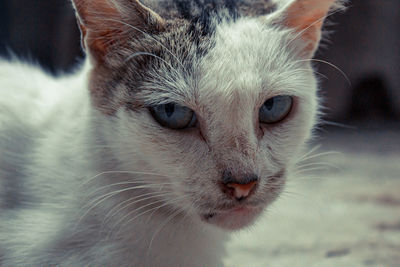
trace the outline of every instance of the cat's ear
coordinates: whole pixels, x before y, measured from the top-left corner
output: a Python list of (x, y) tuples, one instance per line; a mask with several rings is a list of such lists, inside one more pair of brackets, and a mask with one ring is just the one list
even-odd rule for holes
[(333, 0), (292, 0), (276, 13), (271, 15), (271, 19), (273, 23), (295, 30), (297, 33), (296, 37), (304, 41), (305, 45), (302, 52), (302, 56), (310, 58), (313, 56), (317, 48), (321, 38), (321, 31), (325, 18), (332, 12), (344, 9), (343, 1)]
[(163, 19), (153, 11), (143, 5), (137, 0), (72, 0), (75, 9), (77, 14), (78, 22), (82, 36), (82, 44), (85, 50), (87, 50), (92, 58), (98, 62), (102, 62), (107, 54), (113, 49), (125, 45), (128, 39), (147, 32), (153, 32), (162, 30), (164, 23)]

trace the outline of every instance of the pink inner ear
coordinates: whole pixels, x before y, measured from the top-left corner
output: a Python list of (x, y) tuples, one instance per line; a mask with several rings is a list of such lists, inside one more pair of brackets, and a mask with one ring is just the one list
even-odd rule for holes
[(112, 6), (109, 2), (105, 0), (94, 2), (95, 1), (79, 0), (74, 0), (76, 10), (82, 23), (87, 27), (94, 27), (100, 24), (104, 18), (119, 17), (119, 14), (116, 7)]
[(89, 49), (92, 55), (99, 59), (106, 53), (107, 47), (113, 43), (113, 39), (119, 36), (123, 25), (122, 25), (116, 21), (122, 21), (121, 16), (116, 8), (106, 0), (95, 1), (81, 0), (74, 0), (75, 6), (79, 19), (78, 18), (80, 28), (82, 33), (82, 42), (86, 50)]
[(285, 22), (287, 26), (294, 29), (298, 32), (301, 32), (301, 38), (310, 42), (305, 49), (309, 52), (313, 52), (316, 48), (319, 42), (321, 34), (321, 30), (325, 17), (328, 13), (331, 7), (335, 2), (335, 0), (297, 0), (290, 5), (286, 12), (287, 16)]
[(150, 28), (160, 30), (163, 26), (163, 21), (155, 12), (144, 6), (137, 0), (120, 0), (117, 2), (118, 6), (109, 0), (73, 0), (79, 19), (82, 35), (84, 42), (84, 46), (97, 61), (101, 62), (109, 51), (116, 47), (125, 45), (128, 37), (134, 34), (138, 34)]

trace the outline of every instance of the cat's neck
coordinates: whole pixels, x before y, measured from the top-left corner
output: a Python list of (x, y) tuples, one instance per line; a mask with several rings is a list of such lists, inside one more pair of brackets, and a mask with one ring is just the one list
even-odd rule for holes
[[(190, 219), (179, 216), (171, 219), (173, 212), (166, 213), (158, 212), (151, 215), (145, 216), (139, 221), (131, 226), (129, 232), (133, 234), (129, 237), (128, 233), (124, 233), (127, 237), (124, 243), (127, 246), (123, 252), (128, 254), (118, 258), (129, 258), (134, 262), (133, 266), (222, 266), (222, 259), (225, 253), (224, 244), (227, 234), (215, 228), (206, 228)], [(122, 244), (118, 242), (118, 247)]]

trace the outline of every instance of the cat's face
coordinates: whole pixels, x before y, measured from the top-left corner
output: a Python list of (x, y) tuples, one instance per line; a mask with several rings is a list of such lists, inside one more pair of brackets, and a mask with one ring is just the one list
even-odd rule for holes
[[(122, 6), (141, 8), (148, 24), (144, 25), (127, 19), (125, 23), (132, 25), (115, 32), (120, 37), (105, 44), (90, 36), (90, 26), (82, 26), (86, 37), (86, 45), (91, 53), (93, 66), (90, 84), (93, 105), (102, 112), (106, 120), (105, 126), (112, 131), (107, 140), (123, 169), (134, 171), (152, 172), (160, 175), (144, 175), (139, 178), (146, 184), (161, 184), (155, 189), (166, 195), (160, 196), (169, 206), (206, 223), (229, 229), (238, 229), (251, 223), (282, 191), (287, 175), (316, 120), (317, 103), (316, 94), (316, 81), (308, 60), (318, 44), (321, 24), (317, 27), (314, 33), (306, 31), (306, 39), (299, 33), (315, 21), (307, 21), (310, 17), (325, 15), (333, 1), (315, 8), (306, 5), (308, 14), (299, 24), (299, 30), (289, 25), (299, 18), (298, 13), (292, 21), (289, 13), (304, 8), (302, 1), (294, 1), (279, 13), (261, 17), (231, 19), (227, 14), (207, 22), (212, 29), (205, 30), (199, 22), (193, 23), (183, 20), (164, 21), (138, 3)], [(318, 15), (308, 11), (315, 9)], [(87, 18), (81, 20), (90, 25)], [(125, 17), (117, 19), (123, 22)]]

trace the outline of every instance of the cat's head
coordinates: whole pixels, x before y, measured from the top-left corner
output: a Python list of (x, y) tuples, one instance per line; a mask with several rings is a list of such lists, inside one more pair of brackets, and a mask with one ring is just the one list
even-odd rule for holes
[[(292, 0), (271, 13), (272, 7), (262, 1), (253, 1), (255, 9), (244, 0), (235, 7), (235, 1), (209, 1), (203, 8), (197, 6), (200, 1), (177, 1), (169, 16), (161, 6), (158, 13), (135, 0), (73, 0), (78, 16), (83, 37), (83, 43), (93, 66), (90, 76), (89, 86), (93, 106), (101, 113), (110, 133), (106, 138), (123, 170), (156, 173), (160, 175), (143, 174), (138, 178), (146, 184), (159, 184), (160, 197), (171, 207), (180, 210), (196, 219), (228, 229), (237, 229), (251, 223), (281, 192), (290, 168), (295, 162), (302, 146), (309, 137), (316, 120), (317, 104), (317, 84), (310, 62), (320, 40), (322, 24), (326, 15), (339, 5), (336, 0)], [(227, 8), (221, 7), (226, 2)]]

